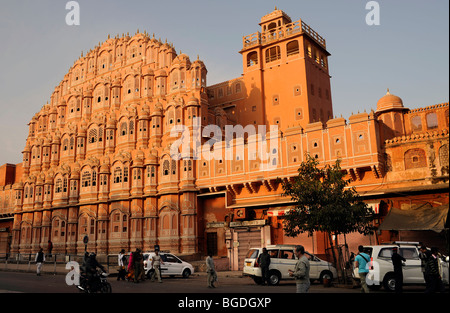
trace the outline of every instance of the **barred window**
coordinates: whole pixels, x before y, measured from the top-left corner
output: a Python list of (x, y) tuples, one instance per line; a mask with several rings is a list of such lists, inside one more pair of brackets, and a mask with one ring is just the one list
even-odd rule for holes
[(127, 123), (124, 122), (121, 124), (121, 128), (120, 132), (122, 136), (128, 135), (127, 134)]
[(130, 134), (133, 134), (134, 130), (134, 122), (132, 121), (130, 121), (129, 126)]
[(95, 129), (93, 129), (89, 131), (89, 137), (88, 141), (89, 143), (93, 143), (97, 142), (97, 130)]
[(172, 174), (176, 174), (176, 161), (174, 160), (172, 160), (172, 165), (171, 163), (172, 170)]
[[(56, 181), (55, 188), (55, 193), (61, 193), (62, 191), (62, 179), (58, 178)], [(25, 191), (25, 199), (27, 196), (27, 191)]]
[(85, 171), (82, 175), (82, 187), (87, 187), (91, 186), (91, 175), (89, 171)]
[(102, 142), (103, 134), (103, 130), (101, 126), (98, 131), (98, 141), (101, 142)]
[(121, 183), (122, 181), (122, 169), (120, 167), (116, 167), (114, 171), (114, 183)]
[(168, 160), (165, 160), (163, 163), (163, 175), (169, 175), (170, 168), (170, 164)]

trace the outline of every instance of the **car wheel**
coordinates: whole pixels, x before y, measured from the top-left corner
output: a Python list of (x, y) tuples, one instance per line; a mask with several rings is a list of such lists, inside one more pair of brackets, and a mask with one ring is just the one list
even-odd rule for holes
[(383, 287), (388, 291), (395, 291), (395, 286), (396, 282), (394, 274), (391, 273), (386, 275), (383, 281)]
[(320, 283), (323, 284), (324, 279), (329, 279), (327, 280), (332, 281), (333, 279), (333, 275), (330, 271), (324, 270), (326, 271), (322, 271), (319, 278)]
[(184, 278), (188, 278), (191, 274), (191, 271), (189, 269), (185, 269), (182, 274), (183, 279)]
[(281, 274), (277, 271), (272, 271), (270, 272), (269, 273), (269, 278), (268, 280), (270, 285), (278, 285), (281, 279)]

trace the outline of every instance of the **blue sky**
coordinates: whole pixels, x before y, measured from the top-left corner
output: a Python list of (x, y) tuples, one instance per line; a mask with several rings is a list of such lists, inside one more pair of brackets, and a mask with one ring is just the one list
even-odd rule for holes
[(108, 33), (112, 36), (129, 32), (133, 36), (138, 28), (174, 44), (176, 50), (187, 54), (194, 60), (198, 54), (208, 68), (208, 86), (220, 82), (240, 76), (242, 72), (242, 59), (238, 52), (241, 48), (243, 36), (260, 30), (259, 23), (262, 16), (272, 11), (275, 6), (284, 11), (295, 21), (301, 18), (327, 40), (327, 48), (331, 54), (329, 60), (334, 114), (348, 118), (354, 112), (375, 109), (377, 100), (385, 94), (388, 87), (393, 94), (402, 97), (405, 106), (411, 109), (449, 101), (449, 2), (445, 0), (379, 0), (380, 10), (380, 26), (368, 26), (365, 21), (367, 12), (365, 0), (296, 0), (220, 0), (123, 1), (105, 0), (79, 0), (80, 10), (80, 26), (68, 26), (65, 22), (67, 12), (65, 0), (0, 0), (0, 165), (6, 163), (20, 163), (28, 132), (27, 124), (35, 113), (49, 100), (52, 93), (82, 51), (87, 51), (107, 39)]

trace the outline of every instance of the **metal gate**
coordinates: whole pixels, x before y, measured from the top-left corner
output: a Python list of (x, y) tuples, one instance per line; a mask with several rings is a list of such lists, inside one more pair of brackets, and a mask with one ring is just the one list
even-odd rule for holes
[(238, 243), (239, 241), (238, 250), (238, 269), (243, 271), (244, 261), (249, 249), (261, 247), (261, 228), (249, 228), (251, 229), (240, 230), (236, 230), (238, 237)]

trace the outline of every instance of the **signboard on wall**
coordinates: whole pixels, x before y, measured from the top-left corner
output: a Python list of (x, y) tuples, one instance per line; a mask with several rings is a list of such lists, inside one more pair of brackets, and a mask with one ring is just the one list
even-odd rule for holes
[(258, 226), (262, 226), (266, 225), (266, 220), (264, 219), (259, 220), (241, 221), (231, 222), (229, 226), (232, 227), (239, 227)]

